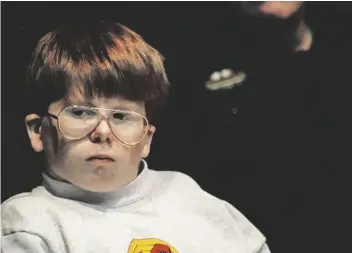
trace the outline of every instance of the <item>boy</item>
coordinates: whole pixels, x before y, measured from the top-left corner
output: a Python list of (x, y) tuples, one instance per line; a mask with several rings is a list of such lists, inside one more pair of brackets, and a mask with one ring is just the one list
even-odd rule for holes
[(130, 253), (145, 252), (227, 252), (248, 253), (269, 252), (264, 236), (233, 206), (204, 192), (192, 178), (178, 172), (159, 172), (149, 169), (143, 158), (147, 158), (155, 127), (148, 123), (166, 101), (169, 85), (164, 69), (162, 56), (138, 35), (122, 25), (106, 22), (99, 22), (94, 24), (63, 27), (47, 34), (39, 41), (28, 70), (28, 113), (25, 120), (32, 148), (38, 152), (44, 151), (48, 165), (43, 175), (43, 184), (29, 193), (22, 193), (4, 202), (2, 206), (2, 253), (51, 253), (126, 252)]

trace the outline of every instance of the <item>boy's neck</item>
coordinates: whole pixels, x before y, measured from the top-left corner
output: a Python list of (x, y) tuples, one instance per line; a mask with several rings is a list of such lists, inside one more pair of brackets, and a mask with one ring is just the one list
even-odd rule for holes
[[(46, 175), (55, 180), (58, 181), (65, 183), (72, 184), (72, 183), (61, 177), (55, 173), (54, 172), (52, 169), (46, 169), (45, 172)], [(136, 176), (133, 177), (132, 181), (137, 177), (138, 177), (143, 170), (145, 166), (144, 160), (143, 160), (139, 163), (139, 167), (138, 167)]]
[(91, 192), (78, 187), (68, 182), (56, 179), (46, 173), (43, 173), (43, 185), (50, 193), (58, 197), (78, 201), (92, 206), (96, 206), (99, 208), (115, 208), (119, 206), (134, 202), (140, 199), (144, 196), (149, 193), (155, 184), (156, 174), (149, 171), (146, 161), (142, 160), (141, 165), (139, 168), (137, 178), (127, 185), (115, 191), (111, 192), (103, 193)]

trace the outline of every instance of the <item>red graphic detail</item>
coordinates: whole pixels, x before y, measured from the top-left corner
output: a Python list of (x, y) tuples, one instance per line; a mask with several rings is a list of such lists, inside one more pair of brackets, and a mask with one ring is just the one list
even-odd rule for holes
[(150, 252), (153, 253), (172, 253), (170, 248), (166, 245), (160, 244), (155, 244), (153, 248), (152, 248)]

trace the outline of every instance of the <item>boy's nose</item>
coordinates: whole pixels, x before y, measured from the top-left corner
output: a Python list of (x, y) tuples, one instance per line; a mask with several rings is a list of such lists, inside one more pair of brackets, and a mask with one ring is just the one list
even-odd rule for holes
[(106, 119), (102, 119), (98, 124), (97, 126), (91, 134), (90, 139), (91, 137), (92, 142), (111, 142), (113, 139), (113, 134), (111, 129)]

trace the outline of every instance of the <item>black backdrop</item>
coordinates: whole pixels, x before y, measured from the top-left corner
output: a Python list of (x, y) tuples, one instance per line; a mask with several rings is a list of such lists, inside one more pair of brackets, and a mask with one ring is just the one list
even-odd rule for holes
[[(232, 145), (220, 142), (227, 139), (225, 134), (218, 138), (216, 132), (227, 126), (227, 118), (232, 107), (224, 102), (231, 99), (229, 94), (211, 95), (203, 91), (203, 82), (210, 72), (228, 65), (235, 57), (223, 57), (225, 48), (231, 48), (231, 41), (222, 38), (225, 33), (240, 34), (236, 29), (246, 27), (245, 23), (238, 26), (238, 9), (235, 4), (219, 2), (191, 3), (86, 3), (2, 3), (2, 86), (2, 201), (15, 194), (29, 190), (40, 183), (41, 154), (32, 153), (26, 134), (22, 109), (26, 105), (21, 102), (21, 86), (24, 81), (24, 71), (30, 55), (38, 39), (56, 26), (70, 19), (90, 18), (115, 20), (128, 26), (140, 34), (166, 57), (166, 66), (172, 85), (172, 96), (163, 116), (156, 122), (157, 132), (152, 148), (152, 153), (148, 160), (152, 168), (160, 170), (176, 169), (193, 176), (204, 189), (232, 203), (253, 221), (267, 237), (273, 252), (309, 252), (328, 252), (329, 246), (342, 247), (345, 237), (343, 232), (331, 232), (347, 221), (343, 215), (348, 198), (348, 177), (351, 166), (350, 112), (349, 108), (350, 92), (349, 63), (344, 63), (350, 50), (350, 23), (351, 6), (347, 4), (320, 3), (307, 5), (307, 18), (314, 29), (322, 51), (316, 50), (306, 61), (303, 56), (299, 65), (304, 74), (315, 74), (304, 83), (311, 87), (306, 93), (298, 94), (297, 100), (308, 97), (307, 107), (300, 117), (310, 141), (300, 143), (296, 149), (304, 150), (305, 159), (296, 160), (294, 155), (283, 157), (279, 154), (262, 153), (266, 157), (246, 158), (247, 162), (232, 164), (228, 161), (217, 162), (222, 156), (214, 152), (227, 152), (231, 157)], [(214, 127), (203, 119), (201, 108), (211, 108), (222, 111), (223, 124)], [(286, 141), (293, 141), (296, 128), (287, 128), (286, 136), (292, 136)], [(258, 59), (249, 53), (243, 62), (250, 62)], [(257, 73), (262, 77), (266, 75), (265, 63)], [(282, 72), (282, 79), (291, 85), (293, 80), (286, 80)], [(269, 63), (267, 68), (278, 66)], [(295, 99), (293, 92), (290, 99)], [(300, 136), (304, 141), (306, 136)]]

